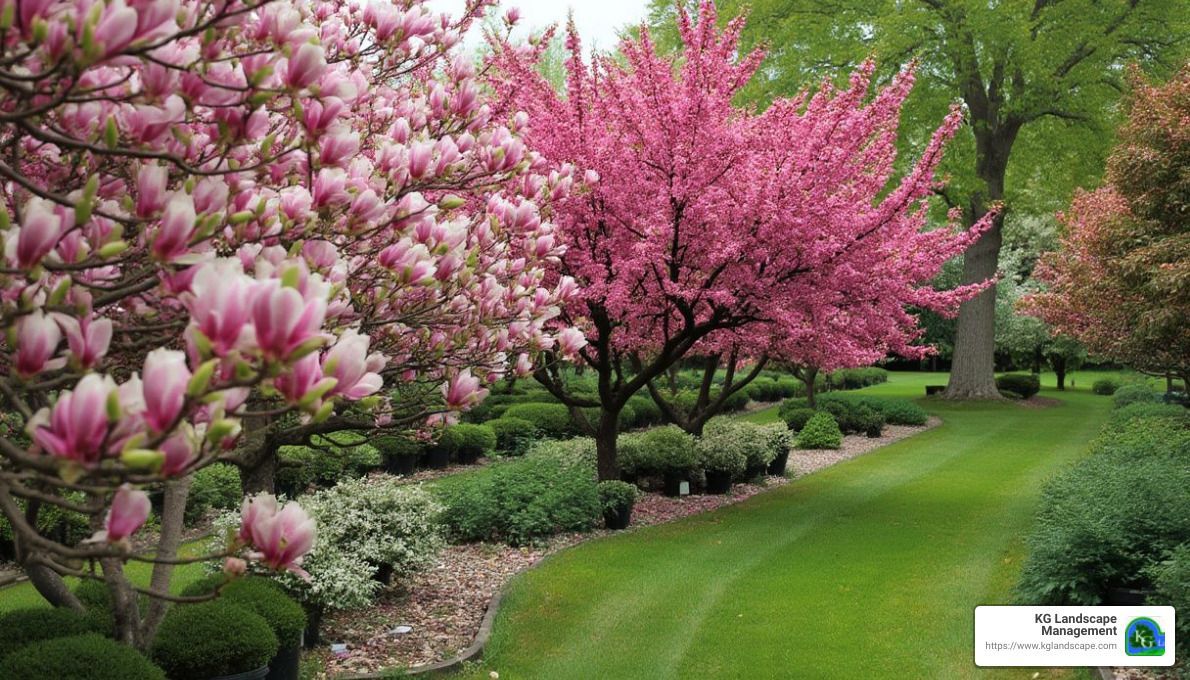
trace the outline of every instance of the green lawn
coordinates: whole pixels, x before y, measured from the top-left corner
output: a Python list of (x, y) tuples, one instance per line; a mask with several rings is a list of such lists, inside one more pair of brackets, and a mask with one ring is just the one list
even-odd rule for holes
[[(1076, 391), (1042, 393), (1064, 400), (1061, 406), (1037, 410), (1010, 404), (955, 405), (928, 399), (921, 403), (945, 420), (941, 427), (807, 477), (724, 510), (583, 545), (561, 553), (516, 580), (500, 612), (480, 677), (495, 669), (504, 678), (916, 678), (1031, 677), (1032, 670), (981, 671), (973, 666), (973, 606), (1010, 602), (1040, 485), (1053, 472), (1080, 456), (1105, 417), (1110, 400), (1087, 393), (1094, 376), (1081, 373)], [(945, 384), (944, 374), (894, 374), (892, 382), (868, 389), (871, 393), (918, 397), (926, 384)]]
[[(0, 589), (0, 613), (19, 608), (32, 607), (49, 607), (47, 603), (30, 583), (26, 582)], [(176, 566), (171, 583), (171, 590), (176, 594), (187, 585), (203, 576), (205, 572), (202, 563)], [(127, 572), (132, 580), (139, 585), (148, 586), (153, 565), (141, 562), (132, 562), (126, 568)], [(203, 555), (207, 541), (202, 540), (183, 545), (180, 552), (183, 557), (193, 557)], [(78, 579), (67, 578), (67, 582), (73, 587)]]

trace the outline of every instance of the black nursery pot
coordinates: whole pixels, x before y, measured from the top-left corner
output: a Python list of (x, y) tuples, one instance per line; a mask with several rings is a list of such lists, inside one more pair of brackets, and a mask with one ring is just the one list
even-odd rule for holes
[(425, 460), (425, 466), (430, 469), (443, 469), (449, 466), (449, 452), (444, 450), (439, 450), (435, 449), (426, 453)]
[(281, 648), (269, 663), (266, 680), (298, 680), (300, 676), (300, 667), (301, 643), (285, 648)]
[(377, 567), (373, 577), (373, 579), (385, 585), (389, 585), (391, 582), (393, 574), (393, 565), (389, 564), (385, 564)]
[(630, 524), (632, 508), (630, 506), (626, 508), (604, 510), (603, 514), (606, 528), (610, 530), (622, 530), (627, 528)]
[(708, 470), (706, 473), (706, 492), (709, 494), (720, 495), (725, 494), (730, 490), (732, 483), (732, 476), (730, 472)]
[(782, 476), (785, 474), (787, 466), (789, 454), (789, 450), (787, 450), (779, 455), (767, 466), (767, 474), (774, 476)]
[(475, 464), (479, 457), (477, 453), (473, 452), (459, 452), (457, 456), (460, 464), (467, 465)]
[(208, 680), (263, 680), (269, 676), (269, 666), (264, 666), (257, 669), (236, 674), (223, 676), (216, 676)]
[(387, 472), (395, 475), (406, 476), (414, 474), (416, 470), (417, 457), (407, 455), (387, 456), (385, 461)]
[(683, 474), (666, 474), (664, 477), (664, 495), (671, 497), (680, 497), (681, 484), (688, 481), (687, 477)]
[(312, 649), (318, 646), (321, 641), (320, 632), (321, 621), (323, 617), (323, 608), (316, 606), (306, 606), (307, 624), (303, 634), (303, 644), (306, 649)]
[(745, 479), (750, 480), (756, 479), (758, 477), (764, 476), (768, 468), (768, 464), (762, 465), (753, 465), (746, 468), (745, 475)]

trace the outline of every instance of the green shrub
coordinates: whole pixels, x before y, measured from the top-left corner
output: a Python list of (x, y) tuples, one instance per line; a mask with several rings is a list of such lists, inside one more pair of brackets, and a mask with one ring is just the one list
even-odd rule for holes
[(1172, 456), (1185, 456), (1190, 449), (1190, 430), (1186, 425), (1185, 415), (1176, 418), (1147, 416), (1129, 418), (1120, 423), (1110, 423), (1092, 443), (1092, 450), (1101, 455), (1109, 456), (1122, 461), (1132, 459), (1157, 455)]
[(664, 419), (660, 409), (651, 397), (638, 395), (629, 399), (627, 403), (633, 410), (635, 417), (634, 427), (644, 427), (661, 424)]
[(494, 431), (486, 424), (481, 425), (462, 423), (448, 427), (442, 437), (451, 439), (453, 452), (461, 458), (468, 457), (475, 458), (486, 455), (493, 451), (496, 447), (497, 440)]
[(486, 475), (474, 475), (439, 490), (445, 507), (441, 517), (451, 538), (457, 541), (498, 540), (514, 545), (524, 545), (560, 532), (589, 530), (602, 513), (592, 468), (570, 462), (561, 457), (532, 452), (525, 457), (495, 464)]
[(505, 413), (503, 417), (510, 417), (522, 419), (531, 422), (543, 436), (553, 438), (564, 438), (574, 432), (572, 418), (568, 407), (559, 403), (526, 403), (513, 405)]
[(507, 416), (485, 422), (496, 437), (496, 449), (505, 455), (514, 456), (522, 456), (538, 438), (538, 432), (536, 426), (530, 421), (505, 415)]
[(883, 426), (883, 417), (877, 415), (875, 411), (863, 403), (845, 397), (827, 394), (818, 399), (818, 410), (830, 413), (843, 433), (858, 433), (865, 432), (878, 420)]
[(95, 631), (90, 621), (82, 615), (69, 608), (40, 608), (31, 608), (15, 609), (0, 615), (0, 659), (20, 648), (31, 643), (49, 639), (79, 635)]
[(1120, 381), (1109, 378), (1103, 378), (1095, 381), (1092, 386), (1092, 392), (1097, 395), (1110, 396), (1114, 394), (1120, 387)]
[(282, 586), (271, 579), (257, 576), (248, 576), (227, 581), (223, 574), (214, 574), (191, 584), (181, 591), (184, 596), (200, 596), (213, 592), (222, 585), (218, 600), (232, 603), (255, 613), (266, 621), (277, 637), (281, 648), (292, 648), (299, 644), (306, 625), (306, 617), (304, 609), (286, 594)]
[(644, 463), (640, 466), (651, 473), (666, 474), (687, 474), (699, 468), (699, 458), (694, 437), (673, 424), (650, 430), (642, 434), (639, 441), (641, 459)]
[(83, 579), (74, 589), (74, 593), (86, 610), (84, 615), (87, 620), (91, 630), (109, 636), (115, 636), (115, 624), (110, 591), (102, 581), (90, 579)]
[(131, 647), (94, 633), (39, 641), (6, 656), (0, 663), (0, 677), (16, 680), (30, 679), (77, 680), (165, 680), (165, 673)]
[(796, 447), (802, 449), (837, 449), (841, 447), (842, 441), (842, 433), (838, 425), (829, 412), (818, 412), (807, 422), (805, 426), (798, 434), (796, 440)]
[(622, 475), (629, 477), (634, 477), (638, 475), (656, 473), (656, 471), (648, 469), (648, 461), (645, 459), (641, 442), (644, 433), (624, 433), (617, 436), (617, 462)]
[(238, 469), (233, 465), (222, 463), (215, 463), (201, 469), (194, 474), (185, 511), (185, 520), (187, 524), (192, 524), (198, 520), (211, 508), (222, 510), (238, 508), (242, 500), (243, 494)]
[(788, 421), (788, 415), (796, 410), (811, 408), (807, 399), (800, 398), (789, 398), (782, 401), (778, 408), (778, 415), (781, 420)]
[(536, 443), (526, 452), (526, 458), (543, 457), (555, 459), (568, 466), (584, 468), (593, 478), (596, 474), (597, 452), (595, 439), (587, 437), (578, 437), (564, 440), (543, 440)]
[(866, 367), (862, 368), (841, 369), (830, 373), (830, 384), (837, 389), (850, 390), (860, 389), (873, 385), (887, 382), (888, 372), (884, 369), (876, 367)]
[(1040, 391), (1040, 380), (1038, 376), (1029, 374), (1008, 374), (996, 378), (996, 385), (998, 389), (1015, 393), (1021, 395), (1022, 398), (1027, 399), (1032, 397)]
[(1190, 540), (1190, 468), (1183, 455), (1119, 456), (1099, 451), (1051, 481), (1045, 488), (1034, 532), (1028, 541), (1030, 553), (1024, 565), (1019, 589), (1024, 601), (1033, 604), (1074, 605), (1099, 605), (1110, 588), (1143, 585), (1140, 581), (1146, 571), (1165, 559), (1175, 547)]
[(762, 377), (757, 378), (745, 388), (748, 397), (753, 401), (765, 403), (777, 401), (788, 395), (783, 394), (782, 386), (776, 378)]
[(1138, 419), (1167, 419), (1182, 427), (1190, 427), (1190, 412), (1185, 407), (1157, 402), (1135, 402), (1113, 410), (1108, 420), (1109, 426), (1118, 427), (1130, 421)]
[(616, 480), (606, 480), (598, 483), (597, 490), (601, 511), (605, 513), (612, 512), (622, 512), (626, 510), (631, 510), (638, 496), (637, 486)]
[(1113, 395), (1113, 404), (1117, 409), (1134, 403), (1158, 402), (1161, 398), (1160, 394), (1151, 390), (1144, 384), (1131, 384), (1119, 387)]
[(927, 412), (915, 403), (907, 399), (881, 398), (870, 397), (864, 400), (868, 405), (884, 415), (885, 422), (894, 425), (920, 426), (926, 424), (929, 417)]
[(706, 434), (698, 440), (698, 450), (701, 468), (709, 472), (730, 473), (732, 478), (738, 478), (743, 475), (748, 465), (748, 460), (745, 454), (735, 446), (729, 431), (717, 431), (711, 434)]
[(152, 647), (151, 657), (166, 673), (170, 680), (203, 680), (213, 677), (247, 672), (265, 666), (280, 648), (278, 638), (268, 624), (262, 617), (235, 603), (219, 599), (199, 604), (181, 604), (173, 606), (163, 620)]
[(808, 407), (798, 408), (787, 411), (782, 415), (788, 429), (792, 431), (799, 431), (803, 429), (808, 421), (815, 415), (816, 411)]
[(1151, 569), (1152, 580), (1156, 588), (1156, 596), (1149, 599), (1151, 604), (1173, 606), (1179, 615), (1175, 631), (1178, 643), (1175, 655), (1183, 660), (1182, 665), (1186, 665), (1185, 661), (1190, 653), (1190, 612), (1190, 543), (1184, 543), (1173, 551), (1169, 559)]
[(383, 459), (418, 457), (423, 452), (424, 444), (408, 437), (393, 435), (385, 435), (374, 438), (371, 442), (372, 446), (377, 449)]

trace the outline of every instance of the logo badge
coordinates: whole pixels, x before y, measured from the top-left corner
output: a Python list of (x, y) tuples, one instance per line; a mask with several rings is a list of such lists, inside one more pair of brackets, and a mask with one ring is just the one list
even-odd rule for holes
[(1165, 654), (1166, 637), (1158, 625), (1153, 619), (1146, 617), (1140, 617), (1132, 620), (1128, 625), (1125, 632), (1125, 651), (1128, 656), (1161, 656)]

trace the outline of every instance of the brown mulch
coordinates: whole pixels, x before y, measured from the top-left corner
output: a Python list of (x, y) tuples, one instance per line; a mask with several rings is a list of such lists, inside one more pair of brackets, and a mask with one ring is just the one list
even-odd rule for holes
[(858, 456), (894, 442), (935, 427), (943, 422), (938, 418), (931, 416), (924, 426), (909, 426), (889, 425), (884, 428), (883, 435), (878, 438), (870, 438), (863, 435), (848, 435), (844, 437), (841, 448), (836, 450), (805, 450), (795, 449), (790, 452), (787, 471), (798, 476), (805, 475)]
[(1161, 668), (1151, 667), (1145, 668), (1131, 667), (1129, 668), (1113, 668), (1114, 677), (1118, 680), (1177, 680), (1180, 676), (1176, 670), (1168, 668)]
[[(432, 663), (456, 655), (471, 644), (491, 599), (512, 577), (548, 555), (581, 542), (613, 533), (602, 529), (588, 533), (559, 535), (544, 544), (519, 548), (487, 543), (448, 546), (433, 567), (411, 579), (404, 588), (389, 588), (370, 609), (329, 614), (323, 626), (323, 646), (313, 652), (325, 669), (319, 678), (348, 673), (360, 673)], [(633, 509), (631, 529), (659, 524), (733, 504), (790, 482), (787, 477), (768, 477), (761, 483), (735, 485), (727, 495), (697, 495), (674, 499), (655, 493), (642, 494)], [(843, 447), (835, 451), (791, 450), (787, 471), (798, 477), (862, 454), (942, 423), (933, 416), (924, 427), (888, 426), (883, 437), (872, 439), (862, 436), (845, 436)], [(346, 643), (346, 654), (335, 657), (328, 650), (331, 643)], [(412, 629), (404, 633), (395, 632), (397, 625)]]

